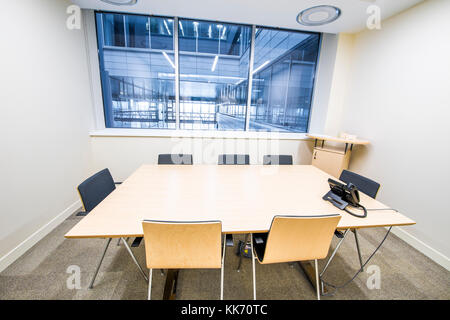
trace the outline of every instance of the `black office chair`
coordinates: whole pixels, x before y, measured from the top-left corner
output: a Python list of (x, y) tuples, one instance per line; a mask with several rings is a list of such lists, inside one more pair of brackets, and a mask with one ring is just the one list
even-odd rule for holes
[(158, 157), (158, 164), (161, 165), (192, 165), (193, 163), (193, 159), (192, 154), (159, 154)]
[[(222, 154), (218, 156), (218, 165), (249, 165), (249, 155), (247, 154)], [(225, 239), (226, 241), (226, 245), (230, 247), (234, 246), (233, 234), (227, 234)], [(242, 256), (239, 251), (240, 259), (242, 259)]]
[[(158, 157), (158, 164), (161, 165), (178, 165), (176, 164), (185, 165), (192, 165), (193, 163), (193, 158), (191, 154), (159, 154)], [(138, 247), (142, 241), (143, 237), (136, 237), (131, 246), (134, 247)]]
[[(218, 156), (218, 164), (221, 165), (248, 165), (250, 164), (249, 155), (247, 154), (222, 154)], [(234, 242), (232, 234), (227, 234), (226, 237), (226, 245), (232, 247), (234, 244)], [(240, 258), (239, 262), (238, 271), (240, 270), (240, 266), (242, 261), (241, 246), (242, 248), (241, 242), (238, 246), (238, 254)], [(246, 242), (247, 244), (248, 235), (247, 233), (245, 240), (246, 241), (243, 243), (244, 247)]]
[(263, 164), (266, 165), (293, 165), (293, 159), (292, 155), (265, 155), (263, 158)]
[[(85, 211), (83, 215), (88, 214), (92, 210), (111, 193), (116, 189), (115, 184), (109, 170), (108, 169), (104, 169), (90, 177), (80, 184), (77, 188)], [(104, 250), (89, 286), (89, 288), (93, 288), (94, 282), (107, 250), (112, 238), (108, 238)], [(132, 252), (126, 240), (122, 238), (119, 238), (124, 244), (135, 263), (138, 267), (145, 280), (148, 281), (148, 279)]]
[(106, 168), (95, 174), (87, 179), (79, 185), (77, 189), (81, 198), (82, 203), (85, 211), (77, 214), (78, 216), (82, 216), (86, 215), (100, 203), (104, 199), (113, 191), (116, 189), (116, 184), (120, 184), (120, 182), (116, 183), (114, 182), (109, 170)]
[(249, 155), (247, 154), (222, 154), (218, 156), (218, 164), (221, 165), (249, 165)]
[(380, 187), (380, 184), (372, 180), (360, 175), (353, 172), (347, 170), (343, 170), (340, 176), (340, 180), (346, 183), (351, 183), (355, 185), (359, 191), (364, 193), (374, 199), (375, 199), (378, 191)]
[[(161, 165), (192, 165), (193, 163), (193, 158), (191, 154), (159, 154), (158, 157), (158, 164)], [(138, 247), (142, 241), (143, 237), (136, 237), (131, 246), (134, 247)]]
[[(347, 183), (351, 183), (355, 185), (359, 191), (364, 193), (374, 199), (375, 199), (377, 194), (380, 187), (380, 184), (370, 179), (355, 173), (347, 170), (343, 170), (339, 178), (342, 182)], [(357, 229), (351, 229), (354, 234), (359, 260), (361, 266), (361, 270), (363, 270), (363, 265), (361, 253), (359, 243)], [(339, 238), (344, 239), (344, 234), (338, 231), (335, 231), (335, 235)]]

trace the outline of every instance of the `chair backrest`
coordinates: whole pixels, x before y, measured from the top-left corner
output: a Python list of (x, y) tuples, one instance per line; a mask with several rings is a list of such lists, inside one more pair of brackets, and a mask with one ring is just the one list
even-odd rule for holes
[(327, 256), (333, 235), (341, 216), (337, 214), (333, 215), (311, 216), (275, 216), (272, 223), (268, 236), (263, 258), (261, 264), (295, 261), (301, 261), (318, 259), (322, 259)]
[(106, 168), (97, 173), (90, 177), (80, 184), (77, 188), (83, 204), (85, 211), (89, 212), (93, 209), (103, 200), (115, 189), (115, 185), (112, 177), (109, 170)]
[(184, 222), (170, 222), (164, 221), (144, 220), (142, 223), (144, 235), (147, 268), (170, 269), (197, 268), (221, 268), (221, 237), (222, 227), (220, 221)]
[(159, 154), (158, 157), (158, 164), (163, 165), (161, 164), (168, 165), (192, 165), (193, 163), (193, 159), (192, 154)]
[(353, 172), (347, 170), (343, 170), (341, 174), (339, 179), (344, 182), (347, 183), (351, 182), (350, 183), (354, 184), (357, 188), (358, 190), (375, 199), (378, 191), (380, 187), (380, 184), (372, 180), (360, 175)]
[(263, 160), (263, 164), (266, 165), (291, 165), (293, 164), (293, 160), (292, 155), (264, 155)]
[(249, 155), (247, 154), (222, 154), (218, 156), (218, 164), (221, 165), (249, 165)]

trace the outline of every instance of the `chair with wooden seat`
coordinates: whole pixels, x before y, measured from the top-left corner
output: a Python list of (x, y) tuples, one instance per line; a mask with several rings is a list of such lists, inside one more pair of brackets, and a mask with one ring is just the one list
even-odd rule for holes
[[(380, 184), (370, 179), (353, 172), (347, 170), (343, 170), (339, 178), (342, 182), (347, 183), (351, 183), (355, 185), (358, 191), (362, 192), (374, 199), (375, 199), (377, 194), (380, 187)], [(361, 252), (359, 244), (358, 233), (356, 229), (352, 229), (355, 239), (356, 246), (361, 269), (363, 272), (363, 264)], [(335, 233), (336, 237), (343, 239), (343, 234), (337, 231)]]
[(223, 242), (223, 250), (221, 245), (222, 239), (222, 225), (220, 221), (184, 222), (173, 222), (165, 221), (143, 220), (142, 225), (144, 234), (144, 238), (147, 266), (149, 269), (149, 276), (148, 299), (151, 300), (152, 270), (156, 268), (161, 269), (221, 269), (220, 299), (223, 299), (223, 284), (225, 249), (225, 238)]
[(222, 154), (218, 156), (218, 164), (221, 165), (249, 165), (249, 155), (247, 154)]
[(315, 264), (317, 299), (320, 300), (320, 292), (318, 268), (317, 260), (325, 258), (328, 253), (333, 235), (341, 216), (337, 214), (332, 215), (310, 216), (274, 216), (270, 229), (268, 233), (257, 233), (251, 235), (252, 253), (253, 283), (254, 300), (256, 298), (255, 257), (262, 264), (267, 264), (288, 262), (314, 260)]
[[(115, 184), (111, 175), (110, 171), (106, 168), (90, 177), (80, 184), (77, 189), (80, 196), (83, 207), (85, 211), (83, 215), (87, 214), (99, 204), (110, 194), (116, 189)], [(107, 250), (112, 238), (108, 238), (102, 255), (89, 285), (89, 288), (93, 288), (94, 282)], [(147, 281), (146, 275), (137, 261), (130, 248), (126, 240), (122, 238), (119, 238), (124, 244), (133, 261), (138, 267), (145, 280)]]
[(158, 164), (161, 165), (192, 165), (193, 163), (193, 158), (192, 154), (159, 154), (158, 157)]
[(293, 160), (292, 155), (264, 155), (263, 160), (263, 164), (266, 165), (293, 165)]

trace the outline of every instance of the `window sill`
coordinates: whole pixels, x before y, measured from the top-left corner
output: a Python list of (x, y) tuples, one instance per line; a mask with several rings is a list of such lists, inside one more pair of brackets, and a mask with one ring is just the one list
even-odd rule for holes
[(304, 133), (267, 132), (229, 131), (212, 131), (190, 130), (177, 130), (133, 129), (124, 129), (109, 128), (105, 129), (92, 131), (89, 133), (91, 137), (156, 137), (177, 138), (181, 137), (186, 138), (214, 138), (237, 139), (265, 139), (270, 140), (274, 139), (279, 140), (306, 140), (311, 139)]

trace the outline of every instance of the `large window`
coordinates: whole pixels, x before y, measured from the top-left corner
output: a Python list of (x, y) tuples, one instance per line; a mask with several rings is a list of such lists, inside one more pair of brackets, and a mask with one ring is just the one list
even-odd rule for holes
[(266, 28), (258, 28), (255, 40), (253, 82), (250, 115), (250, 130), (260, 131), (307, 132), (310, 111), (319, 43), (319, 35), (277, 30)]
[(307, 132), (320, 38), (319, 34), (196, 20), (107, 13), (96, 13), (100, 68), (104, 104), (105, 124), (107, 128), (142, 128), (200, 130), (254, 131)]

